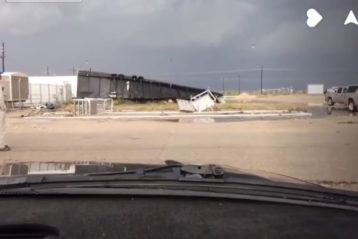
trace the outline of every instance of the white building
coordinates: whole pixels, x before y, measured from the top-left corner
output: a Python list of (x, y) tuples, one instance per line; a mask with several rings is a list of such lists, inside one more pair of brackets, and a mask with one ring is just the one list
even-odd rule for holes
[(77, 90), (78, 76), (29, 76), (29, 84), (52, 85), (64, 85), (68, 84), (71, 85), (72, 97), (76, 98), (77, 96)]
[(307, 94), (324, 94), (324, 85), (322, 84), (308, 84), (307, 89)]

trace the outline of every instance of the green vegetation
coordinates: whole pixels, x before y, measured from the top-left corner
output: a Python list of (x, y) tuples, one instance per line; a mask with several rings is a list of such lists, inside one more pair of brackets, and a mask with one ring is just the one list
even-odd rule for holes
[(300, 111), (307, 112), (309, 107), (305, 104), (293, 104), (271, 103), (263, 103), (241, 102), (229, 101), (224, 104), (219, 104), (215, 105), (214, 110), (217, 111), (235, 110), (239, 111), (250, 110), (281, 110), (296, 111)]
[[(238, 111), (249, 110), (278, 110), (301, 111), (307, 111), (309, 107), (305, 104), (294, 104), (272, 103), (263, 103), (245, 102), (241, 102), (229, 100), (224, 104), (216, 104), (213, 110), (216, 111), (225, 111), (234, 110)], [(114, 106), (114, 112), (133, 111), (178, 111), (178, 105), (174, 102), (163, 101), (155, 102), (148, 102), (144, 103), (120, 100), (119, 101), (115, 101)]]
[[(308, 112), (309, 106), (305, 103), (277, 102), (271, 101), (261, 100), (262, 102), (256, 100), (257, 99), (281, 95), (283, 94), (264, 94), (262, 95), (257, 92), (257, 94), (250, 94), (255, 96), (254, 99), (244, 99), (239, 100), (235, 97), (231, 98), (228, 98), (224, 104), (216, 104), (213, 109), (215, 111), (233, 111), (256, 110), (278, 110), (299, 111)], [(176, 102), (170, 101), (163, 101), (141, 102), (137, 102), (120, 99), (114, 101), (114, 112), (145, 111), (178, 111), (178, 107)], [(73, 112), (73, 104), (65, 104), (57, 111)], [(296, 95), (300, 96), (304, 94), (300, 93), (295, 93), (291, 95)]]
[(114, 103), (114, 110), (115, 112), (128, 111), (177, 111), (178, 107), (176, 103), (174, 102), (163, 101), (143, 102), (137, 102), (122, 100), (116, 100)]
[(249, 94), (252, 95), (254, 95), (259, 98), (261, 98), (273, 96), (283, 96), (290, 95), (295, 96), (299, 95), (303, 95), (306, 94), (300, 91), (297, 91), (293, 93), (287, 92), (264, 92), (262, 93), (258, 91), (257, 92), (253, 92)]
[(224, 94), (226, 96), (237, 96), (238, 95), (238, 91), (225, 91)]

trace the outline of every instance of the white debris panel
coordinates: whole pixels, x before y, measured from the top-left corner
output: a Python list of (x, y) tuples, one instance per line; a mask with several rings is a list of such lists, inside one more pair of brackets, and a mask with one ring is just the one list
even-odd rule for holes
[(177, 102), (180, 111), (187, 112), (201, 112), (211, 108), (214, 106), (217, 99), (211, 92), (210, 90), (207, 90), (203, 92), (193, 97), (192, 96), (190, 100), (184, 100), (178, 99)]

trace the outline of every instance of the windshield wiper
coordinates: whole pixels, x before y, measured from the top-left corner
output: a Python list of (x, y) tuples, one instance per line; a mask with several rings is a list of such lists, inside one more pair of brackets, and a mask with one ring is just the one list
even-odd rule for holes
[(122, 195), (183, 196), (213, 197), (254, 200), (317, 206), (323, 206), (358, 210), (358, 194), (345, 192), (315, 186), (273, 181), (259, 176), (242, 173), (224, 172), (224, 169), (216, 165), (185, 165), (175, 162), (170, 162), (163, 166), (142, 167), (134, 170), (121, 170), (123, 171), (72, 175), (31, 175), (20, 177), (0, 178), (0, 195), (90, 195)]
[(174, 161), (166, 161), (166, 165), (157, 167), (139, 168), (139, 169), (110, 172), (92, 173), (86, 175), (91, 176), (106, 176), (115, 175), (132, 174), (136, 174), (140, 176), (144, 176), (150, 173), (160, 172), (162, 173), (167, 171), (165, 170), (171, 169), (169, 173), (178, 177), (178, 178), (182, 177), (193, 178), (222, 178), (224, 175), (224, 169), (221, 167), (213, 164), (200, 166), (196, 165), (184, 165), (178, 162)]
[(133, 173), (125, 174), (121, 171), (111, 175), (30, 175), (16, 181), (12, 184), (0, 186), (0, 195), (12, 196), (51, 195), (87, 195), (160, 196), (173, 196), (239, 199), (310, 206), (314, 206), (335, 208), (358, 211), (358, 195), (324, 190), (318, 187), (306, 187), (293, 184), (278, 183), (258, 178), (241, 178), (240, 174), (226, 173), (219, 166), (213, 165), (198, 166), (192, 165), (166, 165), (161, 167), (156, 167), (144, 168), (133, 170)]
[(170, 180), (183, 181), (187, 180), (208, 182), (212, 181), (223, 182), (224, 170), (220, 166), (214, 165), (205, 165), (201, 166), (195, 165), (184, 165), (177, 163), (170, 163), (166, 165), (154, 167), (142, 167), (137, 169), (127, 170), (96, 173), (60, 175), (31, 175), (0, 178), (0, 194), (2, 189), (7, 189), (25, 187), (36, 185), (68, 183), (104, 182), (110, 182), (134, 180), (162, 180), (166, 181)]

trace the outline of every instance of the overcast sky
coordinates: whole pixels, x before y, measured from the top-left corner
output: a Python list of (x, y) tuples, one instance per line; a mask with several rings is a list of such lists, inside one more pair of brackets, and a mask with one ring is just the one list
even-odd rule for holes
[[(307, 83), (323, 83), (327, 86), (358, 82), (358, 26), (352, 24), (343, 26), (350, 9), (354, 11), (358, 18), (358, 0), (313, 0), (309, 1), (301, 0), (129, 0), (84, 0), (80, 3), (23, 4), (8, 3), (4, 0), (0, 0), (0, 41), (5, 41), (7, 54), (6, 63), (6, 71), (19, 71), (34, 75), (42, 75), (46, 73), (46, 66), (49, 66), (50, 72), (59, 75), (71, 75), (73, 66), (77, 69), (87, 69), (91, 67), (94, 71), (140, 75), (151, 78), (216, 89), (221, 89), (223, 78), (227, 89), (237, 89), (237, 74), (241, 76), (243, 89), (251, 90), (259, 88), (260, 71), (256, 70), (263, 64), (265, 88), (275, 88), (283, 86), (293, 86), (297, 89), (303, 89)], [(318, 10), (325, 18), (316, 28), (311, 29), (306, 26), (306, 11), (312, 7)]]

